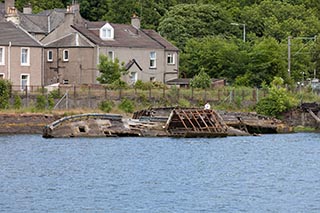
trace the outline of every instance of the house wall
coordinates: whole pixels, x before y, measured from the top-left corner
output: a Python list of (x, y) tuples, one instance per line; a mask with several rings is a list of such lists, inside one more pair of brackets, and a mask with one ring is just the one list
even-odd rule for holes
[[(167, 52), (163, 49), (152, 49), (134, 48), (112, 47), (100, 47), (100, 52), (98, 53), (108, 55), (109, 50), (114, 52), (114, 58), (118, 58), (120, 62), (127, 64), (130, 60), (135, 59), (136, 61), (142, 69), (142, 72), (135, 66), (129, 71), (132, 72), (136, 71), (138, 74), (138, 79), (147, 82), (152, 79), (159, 82), (164, 82), (164, 80), (168, 80), (173, 78), (177, 78), (178, 74), (177, 72), (178, 68), (178, 63), (177, 52), (176, 55), (176, 63), (173, 65), (167, 65)], [(150, 52), (156, 52), (156, 68), (150, 68)], [(123, 77), (123, 80), (127, 82), (127, 83), (131, 83), (128, 75)], [(177, 74), (167, 74), (167, 72), (174, 72)]]
[[(42, 48), (34, 47), (24, 47), (29, 48), (30, 54), (29, 62), (30, 62), (28, 66), (21, 66), (21, 47), (11, 46), (12, 47), (5, 46), (5, 65), (0, 65), (0, 73), (4, 74), (5, 78), (12, 82), (14, 86), (19, 86), (21, 83), (21, 74), (29, 75), (29, 85), (36, 86), (41, 86), (42, 84), (41, 78), (42, 74), (41, 69), (42, 71)], [(17, 87), (12, 88), (17, 89)]]
[[(96, 62), (96, 53), (95, 48), (71, 47), (69, 48), (46, 48), (44, 52), (45, 64), (45, 69), (44, 73), (45, 85), (48, 85), (56, 83), (81, 84), (89, 84), (96, 83), (96, 75), (97, 71)], [(69, 60), (64, 62), (63, 57), (63, 53), (64, 49), (69, 51)], [(47, 59), (47, 55), (49, 50), (51, 50), (53, 54), (53, 61), (49, 62)]]

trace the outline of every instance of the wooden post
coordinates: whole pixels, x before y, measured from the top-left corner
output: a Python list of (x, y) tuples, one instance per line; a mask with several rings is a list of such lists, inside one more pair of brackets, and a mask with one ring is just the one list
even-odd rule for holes
[(195, 88), (191, 87), (191, 98), (192, 102), (194, 98), (194, 89)]
[(88, 87), (88, 107), (91, 108), (91, 88), (89, 84)]

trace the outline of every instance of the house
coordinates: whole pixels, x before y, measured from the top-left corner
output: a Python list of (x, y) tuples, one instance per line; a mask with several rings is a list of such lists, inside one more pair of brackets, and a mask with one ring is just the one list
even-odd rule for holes
[(43, 63), (42, 59), (43, 49), (41, 43), (19, 26), (11, 22), (0, 22), (0, 30), (1, 28), (0, 37), (0, 78), (5, 79), (11, 81), (13, 85), (16, 91), (18, 88), (15, 87), (19, 85), (19, 89), (20, 89), (23, 90), (28, 86), (39, 86), (43, 85), (42, 73), (43, 69), (42, 70)]
[(33, 36), (39, 41), (42, 39), (57, 27), (63, 23), (64, 19), (65, 13), (67, 9), (56, 9), (43, 11), (37, 14), (33, 14), (31, 4), (26, 5), (23, 9), (23, 12), (18, 11), (14, 6), (15, 4), (15, 0), (5, 0), (5, 3), (0, 3), (0, 21), (10, 21), (20, 26), (21, 27)]
[[(45, 63), (45, 84), (60, 83), (80, 84), (84, 83), (88, 83), (92, 84), (97, 83), (96, 78), (100, 75), (97, 66), (99, 63), (99, 56), (102, 54), (106, 55), (112, 60), (118, 58), (121, 63), (123, 62), (129, 74), (121, 78), (129, 84), (134, 84), (137, 80), (148, 81), (156, 81), (165, 83), (178, 77), (179, 50), (153, 30), (145, 30), (140, 28), (140, 20), (138, 16), (133, 16), (130, 24), (117, 24), (106, 22), (90, 22), (82, 19), (79, 13), (79, 5), (71, 5), (66, 12), (64, 22), (41, 41), (45, 47), (45, 55), (47, 55), (47, 59)], [(72, 45), (69, 41), (73, 41)]]
[[(21, 30), (38, 45), (43, 48), (43, 55), (35, 56), (31, 57), (39, 63), (43, 63), (38, 70), (32, 69), (33, 72), (41, 73), (37, 76), (41, 79), (41, 85), (49, 85), (58, 83), (67, 84), (94, 84), (98, 83), (96, 79), (100, 74), (97, 66), (100, 62), (99, 56), (103, 54), (108, 56), (112, 60), (118, 58), (120, 62), (124, 64), (128, 74), (121, 78), (129, 84), (134, 84), (137, 80), (148, 81), (156, 81), (165, 83), (178, 77), (179, 52), (178, 48), (173, 45), (153, 30), (140, 29), (140, 18), (134, 15), (131, 20), (131, 24), (117, 24), (106, 22), (91, 22), (86, 20), (81, 17), (79, 4), (75, 3), (70, 6), (66, 9), (57, 9), (45, 11), (33, 15), (31, 6), (27, 5), (24, 9), (23, 13), (19, 12), (14, 6), (15, 0), (5, 0), (5, 3), (0, 3), (0, 22), (11, 22)], [(31, 46), (33, 51), (34, 46)]]

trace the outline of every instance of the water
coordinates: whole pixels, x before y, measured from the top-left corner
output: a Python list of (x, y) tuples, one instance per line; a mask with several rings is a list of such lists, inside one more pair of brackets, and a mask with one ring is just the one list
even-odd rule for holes
[(107, 138), (43, 139), (37, 135), (0, 136), (0, 212), (117, 212), (162, 213), (179, 212), (183, 213), (202, 212), (320, 212), (320, 134), (300, 134), (268, 135), (257, 137), (234, 137), (211, 139), (135, 138)]

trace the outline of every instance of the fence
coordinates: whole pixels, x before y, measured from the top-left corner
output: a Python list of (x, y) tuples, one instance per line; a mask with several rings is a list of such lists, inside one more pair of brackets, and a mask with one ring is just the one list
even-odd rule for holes
[(115, 101), (120, 101), (124, 99), (129, 99), (136, 102), (138, 104), (142, 104), (156, 106), (171, 106), (180, 105), (187, 102), (194, 106), (209, 102), (215, 104), (224, 104), (250, 105), (255, 104), (258, 100), (266, 95), (266, 90), (247, 88), (235, 88), (227, 87), (213, 88), (205, 90), (186, 88), (171, 87), (169, 88), (151, 88), (146, 90), (130, 88), (124, 89), (112, 89), (102, 85), (60, 85), (54, 89), (41, 86), (31, 86), (22, 88), (21, 86), (13, 86), (11, 92), (12, 102), (15, 95), (20, 96), (24, 107), (32, 106), (36, 101), (37, 96), (42, 95), (48, 98), (51, 94), (55, 99), (55, 104), (58, 104), (57, 108), (97, 108), (100, 102), (106, 100)]

